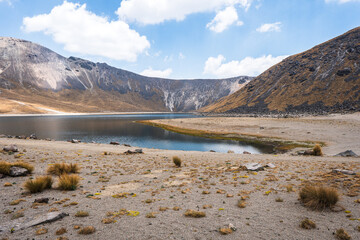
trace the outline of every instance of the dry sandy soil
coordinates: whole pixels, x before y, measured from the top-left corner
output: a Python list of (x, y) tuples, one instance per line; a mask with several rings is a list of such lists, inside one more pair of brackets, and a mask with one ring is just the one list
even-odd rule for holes
[[(346, 124), (342, 126), (342, 116), (337, 116), (331, 125), (326, 118), (318, 118), (314, 127), (302, 129), (311, 119), (296, 120), (296, 129), (291, 129), (287, 120), (270, 119), (269, 122), (254, 118), (253, 128), (249, 127), (247, 131), (252, 132), (263, 131), (262, 134), (271, 134), (271, 128), (281, 136), (283, 130), (289, 138), (296, 136), (309, 140), (326, 140), (329, 144), (323, 157), (261, 154), (251, 155), (203, 152), (170, 151), (166, 150), (144, 149), (144, 154), (128, 155), (122, 154), (127, 150), (136, 148), (103, 144), (72, 143), (37, 140), (25, 140), (0, 138), (0, 147), (16, 143), (21, 153), (10, 155), (6, 153), (0, 153), (0, 160), (11, 162), (22, 160), (34, 165), (35, 169), (31, 177), (44, 176), (49, 165), (62, 162), (79, 164), (81, 181), (79, 188), (74, 191), (61, 191), (56, 189), (57, 181), (55, 177), (54, 188), (37, 194), (27, 194), (22, 184), (30, 177), (6, 178), (0, 179), (0, 226), (10, 226), (34, 216), (45, 214), (54, 208), (70, 215), (58, 221), (10, 233), (10, 229), (0, 233), (0, 239), (57, 239), (56, 231), (63, 227), (68, 231), (61, 236), (71, 239), (264, 239), (336, 239), (333, 234), (337, 229), (344, 228), (353, 239), (360, 239), (360, 232), (356, 229), (360, 224), (360, 204), (355, 201), (360, 198), (360, 159), (329, 156), (347, 149), (352, 149), (359, 154), (359, 139), (352, 134), (359, 133), (358, 115), (348, 115)], [(299, 189), (307, 183), (336, 187), (341, 196), (336, 210), (312, 211), (299, 202)], [(277, 167), (254, 173), (242, 170), (240, 166), (250, 163), (272, 163)], [(88, 236), (79, 235), (77, 226), (95, 226), (96, 232)], [(194, 218), (183, 216), (187, 209), (203, 211), (207, 216), (201, 218)], [(311, 230), (302, 229), (299, 225), (306, 217), (316, 223), (316, 228)], [(223, 235), (217, 230), (231, 223), (238, 229), (229, 235)], [(43, 197), (50, 197), (49, 205), (33, 206), (34, 199)], [(331, 173), (334, 168), (353, 170), (358, 175), (348, 175)], [(215, 129), (208, 125), (217, 122), (222, 124), (236, 121), (223, 119), (205, 120), (205, 126)], [(182, 168), (176, 168), (172, 162), (173, 155), (182, 158)], [(182, 121), (182, 127), (191, 122), (191, 126), (202, 127), (192, 122), (200, 120), (185, 119), (172, 122)], [(245, 127), (229, 126), (225, 124), (224, 130), (243, 131)], [(83, 218), (75, 217), (75, 213), (80, 210), (89, 212), (89, 216)], [(111, 218), (109, 211), (116, 222), (108, 224), (101, 223), (104, 218)], [(11, 219), (20, 210), (25, 216), (14, 220)], [(47, 233), (36, 236), (36, 231), (41, 228), (47, 229)], [(327, 132), (337, 132), (331, 139), (328, 133), (323, 139), (323, 129)], [(238, 207), (236, 203), (243, 198), (245, 208)], [(25, 199), (16, 206), (9, 203), (18, 199)], [(128, 215), (128, 211), (138, 211), (138, 216)], [(146, 218), (147, 213), (154, 213), (155, 218)], [(4, 183), (10, 183), (13, 185), (5, 188)], [(335, 146), (344, 142), (349, 145)], [(70, 205), (75, 201), (78, 205)], [(121, 195), (126, 197), (114, 198)], [(265, 127), (262, 131), (259, 126)]]

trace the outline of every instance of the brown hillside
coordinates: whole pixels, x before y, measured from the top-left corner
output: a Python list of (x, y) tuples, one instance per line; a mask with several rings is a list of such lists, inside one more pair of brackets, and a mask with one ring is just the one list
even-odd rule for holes
[(291, 56), (269, 69), (253, 80), (243, 88), (231, 95), (223, 98), (219, 101), (202, 109), (203, 112), (251, 113), (278, 112), (305, 112), (309, 113), (338, 112), (345, 110), (360, 110), (360, 26), (342, 35), (317, 46), (309, 50), (299, 54)]

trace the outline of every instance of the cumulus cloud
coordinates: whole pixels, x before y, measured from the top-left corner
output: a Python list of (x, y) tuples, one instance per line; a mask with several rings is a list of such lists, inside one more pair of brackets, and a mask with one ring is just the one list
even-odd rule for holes
[(44, 14), (31, 17), (24, 17), (22, 29), (27, 32), (41, 32), (51, 36), (56, 43), (64, 44), (64, 49), (70, 52), (105, 57), (117, 60), (136, 61), (138, 55), (150, 47), (150, 43), (145, 36), (142, 36), (134, 30), (130, 29), (129, 25), (123, 21), (119, 20), (115, 21), (110, 21), (105, 17), (98, 16), (86, 9), (86, 4), (81, 5), (64, 1), (62, 5), (54, 7), (49, 14)]
[(225, 30), (230, 26), (235, 23), (237, 23), (237, 25), (243, 25), (243, 22), (239, 21), (238, 20), (238, 15), (236, 10), (233, 6), (229, 6), (223, 10), (218, 12), (214, 19), (209, 23), (208, 23), (206, 27), (213, 31), (217, 33), (223, 32)]
[(288, 56), (283, 56), (273, 57), (272, 55), (264, 56), (258, 58), (248, 57), (245, 58), (240, 61), (225, 62), (226, 58), (222, 55), (218, 55), (218, 57), (209, 57), (206, 61), (203, 74), (210, 74), (222, 78), (232, 77), (244, 75), (247, 76), (256, 76), (260, 74), (267, 69), (283, 60)]
[(155, 70), (150, 67), (147, 69), (146, 69), (139, 74), (150, 77), (151, 77), (168, 78), (171, 74), (172, 73), (172, 69), (170, 68), (163, 70)]
[(360, 2), (360, 0), (325, 0), (326, 3), (332, 3), (332, 2), (341, 4), (351, 2)]
[(258, 28), (255, 30), (262, 33), (267, 32), (280, 32), (281, 30), (281, 22), (276, 22), (274, 23), (267, 23), (262, 25)]
[(240, 6), (246, 10), (250, 7), (253, 0), (183, 0), (123, 0), (117, 12), (121, 20), (122, 19), (126, 19), (127, 21), (136, 22), (143, 24), (157, 24), (169, 20), (183, 21), (187, 15), (205, 12), (215, 12), (230, 6)]

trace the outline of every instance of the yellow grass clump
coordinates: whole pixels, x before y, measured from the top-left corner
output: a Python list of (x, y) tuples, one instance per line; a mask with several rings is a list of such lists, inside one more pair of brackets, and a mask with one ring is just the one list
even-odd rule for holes
[(58, 229), (55, 234), (58, 235), (62, 235), (67, 232), (66, 228), (63, 227), (63, 228)]
[(319, 210), (327, 208), (331, 208), (333, 206), (337, 203), (339, 199), (339, 195), (336, 189), (327, 187), (319, 186), (321, 187), (312, 186), (308, 185), (301, 189), (299, 194), (301, 202), (303, 202), (305, 206), (315, 210)]
[(51, 176), (40, 176), (35, 179), (31, 179), (27, 180), (24, 184), (24, 188), (30, 192), (31, 193), (36, 193), (44, 191), (46, 189), (51, 189), (53, 182), (53, 180)]
[(60, 163), (56, 163), (48, 167), (47, 172), (49, 174), (60, 176), (65, 174), (74, 173), (79, 173), (80, 171), (80, 167), (76, 164), (70, 163), (72, 164)]
[(174, 164), (178, 167), (181, 167), (181, 164), (182, 162), (180, 158), (176, 156), (174, 156), (173, 159)]
[(89, 216), (89, 213), (86, 211), (78, 211), (75, 215), (75, 217), (85, 217)]
[(312, 229), (316, 228), (316, 224), (312, 221), (307, 218), (305, 219), (302, 221), (301, 220), (300, 226), (301, 228), (306, 229)]
[(10, 171), (11, 164), (7, 162), (4, 161), (0, 161), (0, 174), (9, 175)]
[(89, 226), (85, 227), (78, 231), (79, 234), (88, 235), (93, 233), (97, 230), (92, 226)]
[(60, 190), (64, 190), (71, 191), (76, 190), (76, 189), (78, 186), (80, 179), (81, 178), (77, 175), (73, 175), (75, 174), (70, 175), (64, 174), (59, 177), (59, 182), (58, 187)]
[(184, 215), (187, 217), (191, 217), (198, 218), (204, 217), (206, 216), (205, 212), (197, 211), (188, 209), (185, 213)]
[(313, 155), (316, 156), (323, 156), (323, 154), (321, 146), (318, 144), (316, 144), (313, 149)]
[(342, 228), (340, 229), (338, 229), (335, 234), (336, 238), (340, 240), (350, 240), (351, 238), (351, 236)]
[(31, 164), (24, 162), (20, 161), (13, 163), (6, 162), (4, 161), (0, 161), (0, 174), (9, 175), (10, 173), (10, 169), (12, 166), (21, 167), (26, 169), (31, 173), (33, 172), (34, 168)]

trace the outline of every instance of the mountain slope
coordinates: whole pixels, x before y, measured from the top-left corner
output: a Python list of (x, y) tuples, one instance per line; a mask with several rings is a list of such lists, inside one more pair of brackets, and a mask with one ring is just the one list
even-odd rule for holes
[(103, 63), (95, 63), (75, 57), (65, 58), (52, 51), (37, 44), (22, 40), (12, 38), (0, 37), (0, 98), (10, 100), (31, 106), (40, 106), (66, 112), (140, 111), (194, 111), (236, 91), (253, 78), (247, 77), (241, 77), (218, 80), (175, 80), (145, 77), (131, 72), (115, 68)]
[(312, 113), (329, 112), (336, 112), (346, 110), (360, 110), (360, 28), (356, 28), (346, 33), (300, 54), (294, 55), (287, 58), (278, 64), (272, 67), (253, 80), (246, 86), (230, 96), (224, 98), (217, 102), (200, 110), (206, 112), (250, 113), (285, 112), (308, 112)]

